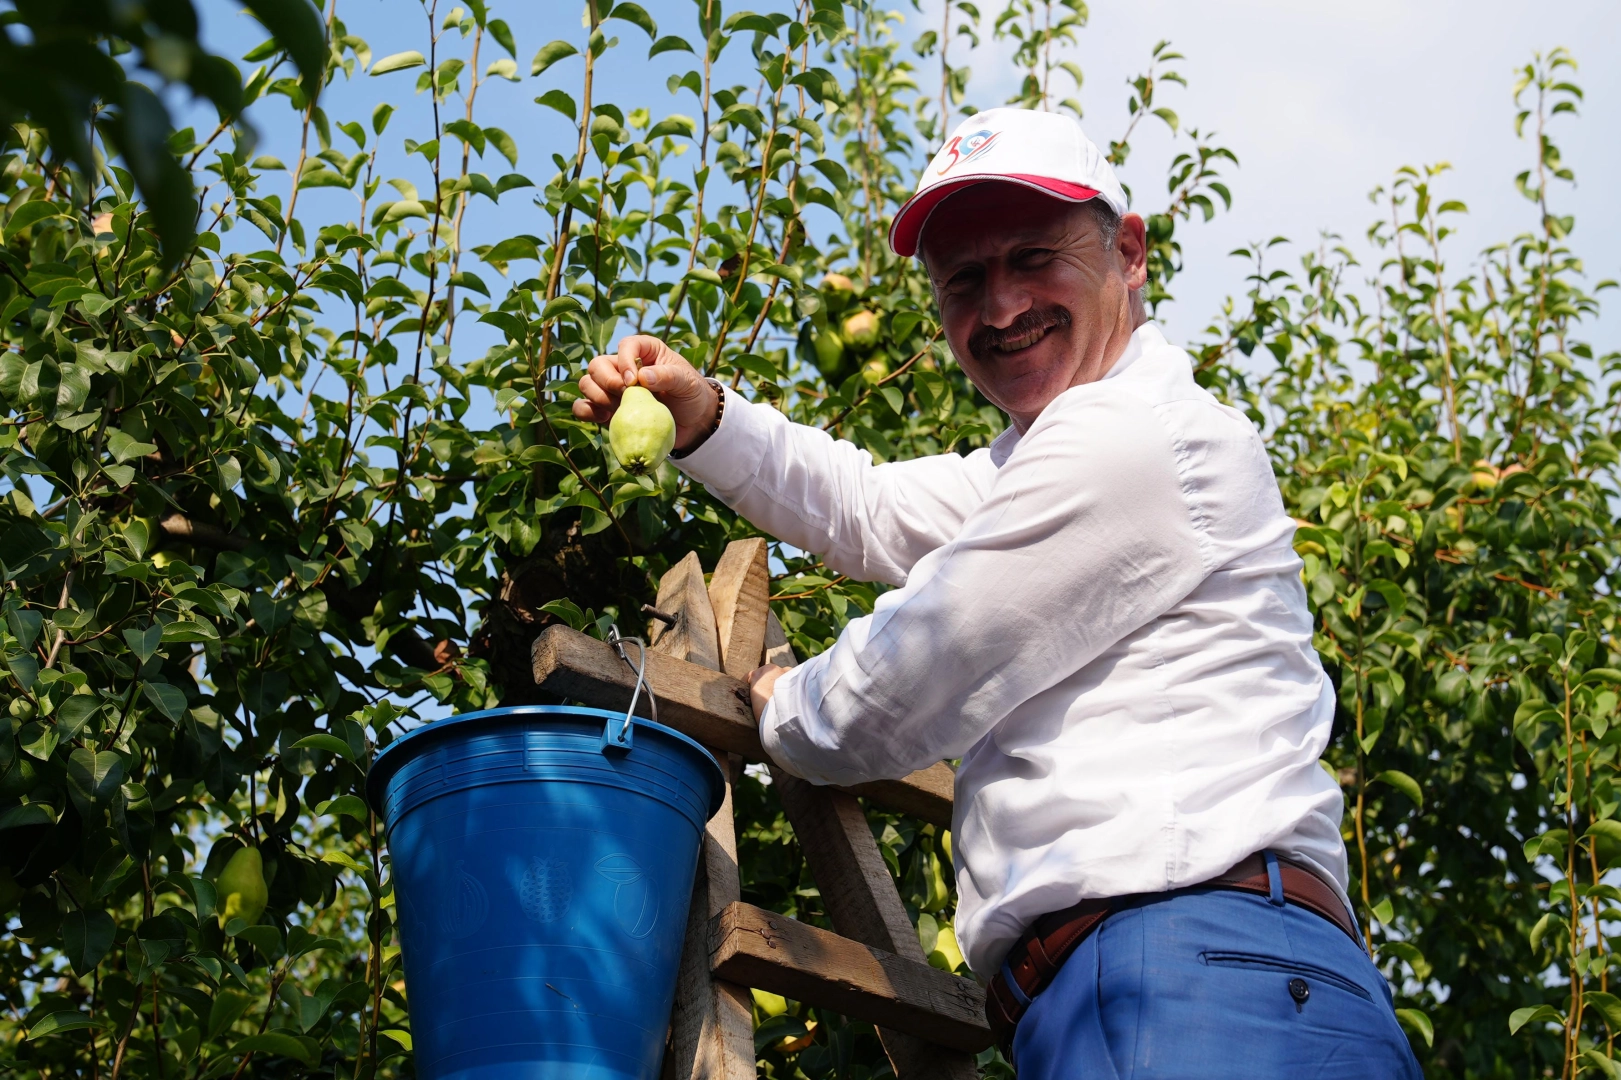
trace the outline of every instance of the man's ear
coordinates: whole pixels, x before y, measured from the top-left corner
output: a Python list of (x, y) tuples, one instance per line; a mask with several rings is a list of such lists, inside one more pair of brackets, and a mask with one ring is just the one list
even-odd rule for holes
[(1126, 278), (1128, 289), (1135, 291), (1146, 285), (1147, 271), (1147, 243), (1145, 222), (1140, 214), (1128, 213), (1122, 217), (1116, 240), (1116, 252)]

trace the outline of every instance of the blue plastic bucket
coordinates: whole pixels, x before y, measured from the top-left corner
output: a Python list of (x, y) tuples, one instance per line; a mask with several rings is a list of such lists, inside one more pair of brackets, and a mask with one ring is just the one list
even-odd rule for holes
[(416, 728), (378, 754), (367, 781), (368, 796), (386, 822), (418, 1078), (431, 1080), (653, 1080), (660, 1071), (702, 830), (723, 797), (723, 775), (713, 757), (696, 742), (670, 729), (637, 717), (627, 748), (608, 744), (620, 732), (624, 714), (576, 707), (532, 706), (466, 714)]

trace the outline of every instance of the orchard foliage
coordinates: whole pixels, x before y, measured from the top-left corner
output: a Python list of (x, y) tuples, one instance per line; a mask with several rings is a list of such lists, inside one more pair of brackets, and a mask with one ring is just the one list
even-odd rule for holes
[[(1444, 195), (1446, 167), (1404, 168), (1374, 198), (1383, 213), (1368, 235), (1383, 261), (1364, 270), (1332, 236), (1291, 270), (1269, 268), (1267, 247), (1242, 252), (1255, 263), (1248, 303), (1229, 304), (1199, 359), (1210, 380), (1247, 405), (1269, 439), (1286, 502), (1301, 524), (1296, 541), (1317, 621), (1316, 643), (1339, 690), (1339, 736), (1328, 758), (1347, 793), (1346, 835), (1360, 919), (1382, 965), (1400, 990), (1401, 1017), (1430, 1047), (1427, 1070), (1437, 1076), (1621, 1075), (1615, 1056), (1621, 1001), (1610, 985), (1618, 891), (1608, 870), (1621, 856), (1616, 601), (1617, 408), (1621, 408), (1621, 354), (1598, 355), (1584, 337), (1612, 280), (1589, 286), (1566, 241), (1575, 223), (1558, 210), (1556, 183), (1572, 181), (1555, 140), (1555, 121), (1581, 102), (1571, 57), (1559, 49), (1526, 65), (1514, 89), (1517, 127), (1530, 143), (1529, 168), (1514, 180), (1529, 202), (1528, 230), (1455, 270), (1451, 225), (1466, 207)], [(1254, 386), (1223, 365), (1235, 350), (1268, 361)]]
[[(217, 126), (173, 133), (156, 113), (138, 150), (100, 113), (76, 150), (65, 120), (24, 99), (0, 149), (0, 569), (7, 724), (0, 736), (0, 1041), (8, 1076), (409, 1076), (411, 1040), (381, 827), (359, 796), (370, 754), (420, 718), (535, 698), (528, 646), (545, 625), (628, 626), (662, 571), (692, 548), (709, 561), (748, 528), (669, 467), (632, 477), (569, 408), (582, 364), (630, 329), (659, 334), (713, 376), (889, 460), (982, 446), (1003, 423), (949, 358), (921, 269), (887, 252), (887, 222), (975, 86), (947, 46), (1006, 37), (1024, 74), (1016, 100), (1057, 107), (1084, 4), (1020, 0), (998, 13), (953, 0), (937, 32), (907, 35), (902, 14), (865, 1), (784, 0), (768, 11), (723, 10), (721, 0), (585, 4), (578, 29), (554, 41), (524, 41), (482, 0), (421, 5), (417, 49), (374, 57), (352, 11), (249, 4), (277, 34), (229, 74), (175, 29), (85, 21), (79, 31), (108, 64), (138, 48), (149, 76), (192, 85), (219, 109)], [(1612, 368), (1577, 337), (1596, 313), (1550, 198), (1562, 167), (1548, 124), (1578, 98), (1558, 54), (1529, 69), (1522, 96), (1536, 153), (1521, 186), (1538, 206), (1535, 228), (1459, 278), (1444, 263), (1447, 205), (1429, 173), (1401, 174), (1376, 237), (1392, 258), (1360, 292), (1346, 254), (1312, 255), (1298, 279), (1258, 269), (1254, 294), (1222, 315), (1200, 357), (1201, 377), (1250, 409), (1269, 437), (1300, 532), (1324, 653), (1342, 690), (1344, 729), (1335, 745), (1362, 915), (1437, 1075), (1512, 1076), (1568, 1059), (1608, 1074), (1608, 969), (1606, 860), (1621, 849), (1611, 789)], [(1095, 130), (1120, 165), (1141, 122), (1164, 123), (1181, 142), (1164, 185), (1136, 183), (1153, 244), (1149, 302), (1162, 303), (1181, 264), (1178, 231), (1230, 200), (1220, 172), (1234, 156), (1157, 101), (1179, 56), (1161, 44), (1132, 85), (1118, 132)], [(868, 1077), (888, 1070), (871, 1029), (794, 1004), (761, 1000), (758, 1046), (767, 1076)], [(747, 899), (814, 922), (825, 916), (767, 784), (740, 784), (741, 854)], [(934, 963), (956, 969), (947, 836), (876, 814), (881, 844)], [(799, 654), (818, 653), (876, 594), (784, 549), (773, 595)], [(573, 125), (567, 142), (538, 146), (490, 123), (478, 96), (490, 79), (522, 83), (535, 112)], [(615, 102), (604, 72), (654, 56), (680, 61), (661, 103)], [(173, 226), (142, 174), (155, 152), (197, 193), (188, 230)], [(262, 913), (223, 869), (247, 845), (261, 853), (267, 886)], [(290, 108), (300, 142), (260, 156), (249, 121)], [(333, 83), (365, 79), (386, 101), (362, 116), (329, 115)], [(320, 187), (352, 197), (348, 213), (312, 215)], [(326, 65), (308, 64), (307, 15), (324, 25)], [(178, 33), (193, 67), (148, 44)]]

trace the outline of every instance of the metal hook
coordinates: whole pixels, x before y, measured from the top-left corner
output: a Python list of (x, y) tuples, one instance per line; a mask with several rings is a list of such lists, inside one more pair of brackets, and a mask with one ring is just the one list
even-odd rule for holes
[[(606, 726), (603, 735), (603, 748), (627, 751), (631, 748), (634, 712), (646, 682), (645, 673), (647, 650), (645, 642), (640, 637), (622, 637), (616, 624), (610, 624), (607, 639), (617, 655), (636, 673), (636, 680), (629, 706), (617, 735), (612, 735)], [(647, 694), (653, 721), (658, 722), (657, 704), (651, 688), (647, 686)], [(634, 643), (638, 648), (638, 662), (632, 664), (625, 650), (626, 643)]]

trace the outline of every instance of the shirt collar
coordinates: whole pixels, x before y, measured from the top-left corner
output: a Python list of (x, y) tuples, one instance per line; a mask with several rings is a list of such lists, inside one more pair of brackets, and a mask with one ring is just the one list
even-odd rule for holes
[[(1165, 346), (1166, 342), (1163, 333), (1154, 321), (1150, 320), (1138, 327), (1131, 336), (1125, 349), (1104, 377), (1105, 380), (1114, 378), (1123, 373), (1148, 351)], [(1019, 443), (1021, 434), (1010, 423), (990, 446), (992, 463), (998, 468), (1002, 467)]]

